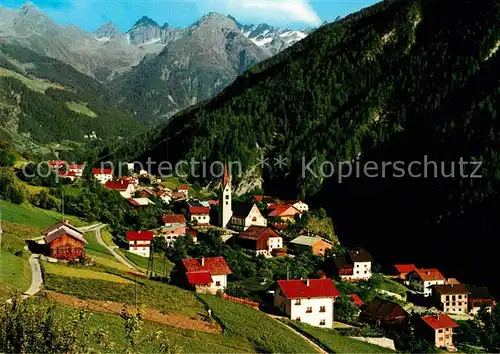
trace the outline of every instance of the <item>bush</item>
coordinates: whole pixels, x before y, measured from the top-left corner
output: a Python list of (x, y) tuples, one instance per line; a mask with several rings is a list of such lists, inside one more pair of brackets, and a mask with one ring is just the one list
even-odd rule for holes
[(7, 167), (0, 167), (0, 198), (10, 201), (16, 204), (22, 204), (26, 199), (27, 193), (25, 187), (18, 183), (17, 184), (15, 175), (11, 169)]

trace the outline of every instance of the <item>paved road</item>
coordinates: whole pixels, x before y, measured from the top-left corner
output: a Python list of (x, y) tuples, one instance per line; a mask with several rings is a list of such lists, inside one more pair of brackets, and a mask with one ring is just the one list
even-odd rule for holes
[[(85, 232), (96, 231), (96, 238), (98, 242), (99, 243), (107, 249), (117, 260), (128, 268), (132, 270), (137, 272), (142, 273), (140, 270), (125, 259), (118, 253), (114, 250), (118, 248), (118, 246), (113, 246), (113, 247), (106, 245), (106, 244), (103, 240), (101, 234), (101, 229), (108, 225), (105, 224), (98, 224), (87, 227), (78, 229), (83, 232)], [(86, 230), (84, 231), (81, 230)]]
[(308, 342), (318, 353), (325, 354), (329, 354), (329, 353), (307, 337), (292, 327), (284, 323), (279, 320), (280, 316), (273, 315), (269, 314), (266, 314), (275, 320), (277, 322), (286, 327)]
[(39, 292), (43, 283), (43, 279), (41, 269), (39, 262), (40, 254), (32, 254), (29, 259), (29, 263), (31, 267), (32, 278), (32, 282), (30, 287), (27, 291), (23, 293), (23, 298), (34, 295)]

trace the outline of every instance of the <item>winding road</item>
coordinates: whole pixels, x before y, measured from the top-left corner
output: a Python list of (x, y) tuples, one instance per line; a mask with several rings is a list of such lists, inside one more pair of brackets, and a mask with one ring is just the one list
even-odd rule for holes
[(32, 254), (29, 259), (29, 263), (31, 268), (32, 280), (31, 284), (29, 289), (23, 293), (22, 297), (25, 298), (37, 294), (40, 290), (43, 284), (43, 279), (41, 269), (39, 262), (40, 254)]
[(128, 268), (134, 271), (138, 272), (142, 274), (140, 270), (129, 262), (117, 252), (115, 250), (119, 248), (118, 246), (108, 246), (103, 240), (101, 234), (101, 230), (108, 225), (100, 223), (101, 224), (97, 224), (84, 227), (78, 228), (79, 231), (84, 233), (89, 232), (96, 231), (96, 236), (97, 242), (106, 248), (117, 260)]

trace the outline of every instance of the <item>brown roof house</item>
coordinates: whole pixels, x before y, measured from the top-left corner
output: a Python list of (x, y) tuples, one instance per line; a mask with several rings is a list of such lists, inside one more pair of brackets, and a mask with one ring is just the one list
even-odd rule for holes
[(242, 247), (251, 252), (257, 255), (263, 255), (268, 257), (272, 255), (274, 249), (283, 249), (283, 241), (282, 237), (278, 235), (275, 231), (270, 228), (263, 226), (251, 226), (245, 231), (240, 234), (239, 239), (239, 243)]
[(433, 300), (437, 308), (444, 312), (448, 313), (457, 314), (463, 314), (467, 313), (468, 309), (468, 297), (469, 291), (464, 284), (450, 284), (448, 285), (436, 285), (432, 287), (432, 294)]
[(87, 242), (84, 238), (83, 233), (68, 223), (66, 222), (60, 222), (45, 231), (44, 236), (44, 240), (48, 250), (48, 255), (53, 258), (67, 260), (74, 260), (85, 256), (85, 246)]
[(495, 307), (496, 303), (493, 297), (491, 296), (487, 287), (478, 287), (468, 286), (467, 288), (469, 292), (468, 301), (468, 307), (469, 313), (473, 314), (477, 314), (482, 307), (486, 307), (487, 311), (491, 312), (494, 307)]
[(401, 326), (406, 324), (408, 319), (408, 313), (398, 304), (387, 300), (375, 299), (367, 304), (362, 310), (359, 320), (383, 328), (393, 328), (396, 326)]
[(335, 276), (337, 276), (346, 281), (353, 281), (368, 280), (372, 274), (372, 264), (373, 260), (370, 254), (364, 250), (349, 251), (347, 256), (334, 256), (332, 259), (333, 262), (329, 264), (333, 271)]

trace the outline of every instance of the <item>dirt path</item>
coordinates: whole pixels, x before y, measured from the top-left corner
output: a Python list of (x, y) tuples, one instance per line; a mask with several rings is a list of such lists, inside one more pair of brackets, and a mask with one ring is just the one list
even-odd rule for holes
[(330, 354), (314, 342), (304, 335), (296, 330), (294, 328), (279, 320), (280, 316), (279, 316), (268, 314), (268, 315), (272, 318), (277, 322), (286, 327), (305, 340), (319, 353), (324, 354)]
[(29, 263), (31, 268), (32, 280), (31, 284), (28, 290), (23, 293), (23, 298), (37, 294), (40, 290), (43, 284), (43, 279), (40, 266), (39, 259), (40, 255), (36, 254), (32, 254), (29, 259)]
[[(178, 314), (165, 314), (158, 310), (149, 308), (141, 309), (144, 320), (158, 323), (172, 327), (193, 330), (207, 333), (220, 334), (222, 333), (222, 328), (216, 323), (209, 323), (201, 320), (197, 320)], [(99, 312), (115, 314), (120, 314), (123, 308), (123, 304), (117, 302), (90, 300), (83, 300), (76, 297), (55, 292), (47, 291), (46, 293), (48, 298), (56, 301), (62, 304), (77, 308), (81, 308)]]

